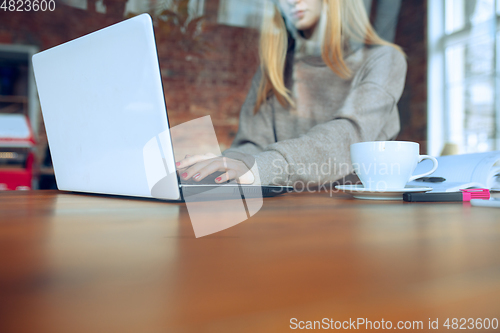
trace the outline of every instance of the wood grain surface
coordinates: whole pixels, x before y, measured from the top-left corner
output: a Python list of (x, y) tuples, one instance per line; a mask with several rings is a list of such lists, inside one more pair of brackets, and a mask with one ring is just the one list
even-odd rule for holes
[(196, 239), (185, 204), (55, 191), (0, 192), (0, 332), (51, 332), (290, 332), (292, 318), (302, 321), (320, 321), (324, 318), (341, 321), (363, 318), (371, 321), (390, 320), (393, 326), (399, 321), (423, 321), (427, 333), (429, 320), (439, 319), (439, 331), (450, 331), (441, 325), (448, 318), (500, 318), (500, 209), (472, 207), (467, 203), (436, 204), (354, 200), (347, 195), (322, 193), (293, 194), (265, 199), (262, 209), (250, 219), (224, 231)]

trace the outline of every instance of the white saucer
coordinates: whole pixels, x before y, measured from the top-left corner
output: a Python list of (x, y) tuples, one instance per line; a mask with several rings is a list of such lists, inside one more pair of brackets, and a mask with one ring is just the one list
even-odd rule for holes
[(420, 192), (425, 192), (433, 190), (431, 187), (425, 187), (409, 185), (406, 185), (405, 188), (399, 189), (378, 190), (376, 189), (365, 189), (363, 185), (359, 185), (339, 185), (335, 186), (335, 188), (344, 192), (350, 194), (355, 198), (359, 199), (374, 200), (402, 200), (403, 193), (413, 192), (411, 193)]

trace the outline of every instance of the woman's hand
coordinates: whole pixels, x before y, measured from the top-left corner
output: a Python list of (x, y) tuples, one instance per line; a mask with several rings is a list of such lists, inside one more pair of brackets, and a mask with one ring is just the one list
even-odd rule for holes
[(217, 156), (211, 153), (208, 153), (203, 155), (188, 155), (182, 160), (176, 163), (177, 168), (181, 174), (181, 179), (186, 180), (191, 178), (195, 181), (200, 181), (211, 174), (218, 171), (224, 173), (215, 179), (215, 183), (222, 183), (234, 179), (241, 184), (254, 184), (255, 178), (253, 174), (243, 162), (222, 156)]

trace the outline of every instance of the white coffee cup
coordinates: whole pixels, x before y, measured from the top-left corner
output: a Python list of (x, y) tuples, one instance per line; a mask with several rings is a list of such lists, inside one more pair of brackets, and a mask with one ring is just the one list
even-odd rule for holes
[[(403, 189), (407, 182), (432, 174), (438, 168), (438, 162), (434, 157), (427, 155), (419, 155), (419, 144), (414, 142), (396, 141), (375, 141), (371, 142), (364, 142), (353, 144), (350, 146), (352, 166), (366, 189), (380, 190)], [(433, 163), (433, 168), (428, 172), (418, 175), (411, 176), (418, 163), (425, 159), (430, 159)]]

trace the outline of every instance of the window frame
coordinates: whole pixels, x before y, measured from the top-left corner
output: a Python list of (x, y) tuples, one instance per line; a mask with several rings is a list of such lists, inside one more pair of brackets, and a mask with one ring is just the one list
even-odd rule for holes
[[(448, 34), (446, 33), (445, 8), (446, 0), (427, 0), (428, 31), (427, 32), (428, 36), (427, 40), (428, 52), (427, 85), (427, 94), (428, 98), (427, 109), (427, 141), (428, 153), (436, 156), (440, 154), (448, 138), (448, 104), (446, 90), (447, 86), (446, 81), (446, 59), (445, 61), (446, 49), (449, 46), (459, 44), (466, 44), (472, 29), (471, 23), (466, 22), (463, 28)], [(500, 79), (499, 75), (500, 67), (500, 52), (498, 40), (500, 37), (500, 19), (499, 10), (500, 0), (494, 0), (494, 4), (496, 19), (483, 23), (492, 25), (494, 66), (491, 79), (494, 80), (494, 105), (495, 131), (494, 150), (500, 150)]]

